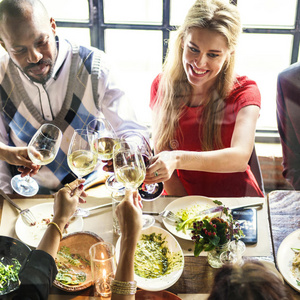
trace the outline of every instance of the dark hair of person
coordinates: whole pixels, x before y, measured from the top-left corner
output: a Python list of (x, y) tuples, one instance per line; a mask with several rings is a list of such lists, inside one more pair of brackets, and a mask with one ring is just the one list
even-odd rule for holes
[(213, 287), (208, 300), (293, 300), (293, 297), (289, 294), (280, 278), (275, 275), (275, 273), (269, 270), (261, 263), (252, 261), (253, 262), (247, 262), (242, 266), (235, 266), (227, 265), (222, 267), (215, 277)]

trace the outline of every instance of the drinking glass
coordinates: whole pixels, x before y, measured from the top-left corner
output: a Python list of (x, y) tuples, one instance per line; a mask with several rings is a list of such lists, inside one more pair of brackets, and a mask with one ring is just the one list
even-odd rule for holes
[[(144, 161), (141, 153), (135, 143), (124, 141), (120, 141), (114, 146), (113, 151), (113, 159), (114, 169), (116, 180), (124, 186), (128, 190), (136, 190), (141, 185), (145, 178), (146, 169)], [(148, 215), (143, 215), (143, 229), (147, 228), (153, 225), (154, 221), (155, 221), (153, 217)]]
[(102, 160), (103, 161), (111, 160), (113, 156), (113, 148), (115, 144), (118, 139), (116, 134), (113, 128), (109, 122), (108, 120), (99, 117), (99, 118), (92, 120), (89, 124), (88, 122), (87, 128), (88, 130), (95, 133), (97, 137), (98, 143), (98, 159)]
[[(122, 140), (135, 142), (138, 146), (138, 148), (142, 155), (146, 167), (147, 169), (150, 165), (152, 161), (153, 157), (153, 153), (149, 143), (148, 142), (144, 135), (136, 131), (128, 131), (123, 134), (121, 138)], [(158, 182), (160, 183), (146, 184), (142, 183), (139, 187), (138, 190), (141, 197), (144, 201), (152, 201), (160, 197), (163, 192), (164, 188), (164, 186), (163, 182)]]
[(116, 264), (115, 247), (111, 243), (105, 242), (100, 242), (95, 244), (90, 248), (89, 253), (91, 261), (91, 267), (92, 275), (94, 283), (94, 296), (109, 297), (111, 296), (111, 281), (114, 279), (116, 270)]
[[(46, 165), (52, 162), (55, 158), (59, 149), (61, 142), (62, 137), (62, 133), (60, 129), (55, 125), (46, 123), (41, 126), (34, 135), (30, 141), (27, 149), (28, 155), (32, 162), (38, 165)], [(12, 187), (14, 191), (21, 195), (29, 197), (34, 195), (39, 191), (39, 187), (36, 181), (28, 175), (22, 178), (21, 175), (17, 175), (12, 178), (11, 183)]]
[(76, 129), (73, 135), (69, 146), (67, 159), (69, 167), (76, 176), (80, 179), (93, 171), (97, 163), (98, 153), (98, 145), (97, 140), (95, 134), (85, 129)]

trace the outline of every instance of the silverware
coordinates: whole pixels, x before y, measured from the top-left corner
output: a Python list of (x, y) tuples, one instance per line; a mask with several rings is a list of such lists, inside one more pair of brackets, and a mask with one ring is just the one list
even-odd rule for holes
[(86, 217), (90, 215), (90, 211), (105, 207), (110, 206), (113, 204), (111, 203), (108, 203), (104, 204), (92, 207), (81, 209), (83, 208), (78, 207), (73, 215), (73, 217), (79, 216)]
[[(165, 219), (171, 222), (179, 223), (183, 221), (182, 219), (171, 211), (169, 210), (165, 210), (159, 213), (155, 212), (143, 212), (143, 214), (147, 214), (151, 215), (160, 216)], [(218, 207), (214, 207), (198, 212), (195, 216), (207, 215), (213, 213), (219, 212), (223, 210), (223, 206), (216, 206)], [(252, 204), (243, 205), (233, 206), (229, 208), (231, 210), (240, 208), (257, 207), (262, 207), (264, 202), (262, 201), (258, 201), (260, 202), (250, 203)]]
[(17, 209), (18, 209), (22, 218), (24, 222), (31, 226), (33, 226), (36, 224), (36, 220), (33, 214), (28, 208), (23, 210), (15, 203), (12, 200), (9, 196), (4, 193), (2, 189), (0, 189), (0, 195), (12, 205)]

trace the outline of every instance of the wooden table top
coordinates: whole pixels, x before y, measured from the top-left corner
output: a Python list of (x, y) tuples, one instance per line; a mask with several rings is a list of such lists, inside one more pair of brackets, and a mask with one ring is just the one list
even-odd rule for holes
[[(275, 261), (276, 254), (279, 246), (282, 241), (287, 235), (295, 230), (300, 228), (300, 192), (290, 191), (274, 191), (268, 194), (270, 227), (273, 251), (274, 256), (266, 257), (264, 258), (267, 260)], [(196, 258), (192, 256), (185, 256), (185, 265), (183, 273), (180, 279), (171, 287), (167, 290), (176, 294), (208, 294), (210, 291), (214, 277), (218, 269), (213, 269), (208, 265), (206, 257), (202, 256)], [(74, 298), (78, 295), (92, 296), (92, 287), (80, 293), (73, 293)], [(300, 293), (298, 293), (287, 285), (290, 292), (294, 295), (295, 299), (300, 299)], [(0, 196), (0, 222), (1, 218), (3, 205), (3, 200)], [(59, 294), (64, 293), (53, 287), (51, 291), (55, 294)], [(20, 198), (20, 195), (10, 195), (14, 198)], [(41, 199), (41, 194), (37, 196)], [(286, 226), (282, 226), (283, 223)]]

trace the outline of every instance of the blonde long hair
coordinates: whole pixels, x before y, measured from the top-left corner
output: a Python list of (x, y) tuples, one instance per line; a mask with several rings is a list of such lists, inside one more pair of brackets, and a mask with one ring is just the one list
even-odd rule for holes
[(188, 102), (191, 94), (192, 88), (188, 81), (183, 67), (182, 58), (183, 53), (182, 44), (190, 29), (195, 28), (207, 29), (218, 33), (225, 37), (229, 49), (232, 53), (229, 60), (225, 62), (210, 92), (210, 98), (205, 104), (202, 118), (200, 122), (204, 123), (202, 134), (202, 150), (210, 150), (223, 147), (221, 137), (221, 125), (223, 117), (224, 100), (232, 88), (234, 81), (234, 65), (235, 57), (234, 52), (241, 29), (239, 13), (235, 5), (229, 3), (221, 0), (197, 0), (190, 9), (183, 23), (176, 32), (176, 37), (173, 45), (169, 47), (158, 89), (158, 97), (157, 104), (154, 108), (156, 112), (154, 122), (155, 126), (153, 127), (155, 146), (156, 150), (159, 151), (174, 149), (173, 143), (181, 114), (183, 113), (184, 107)]

